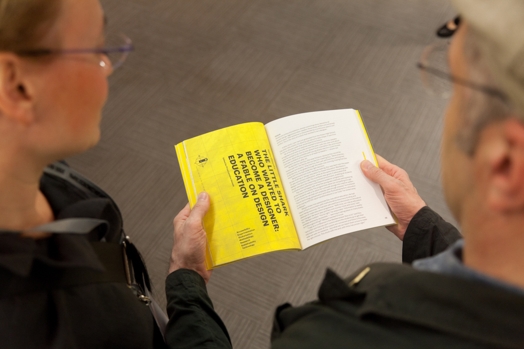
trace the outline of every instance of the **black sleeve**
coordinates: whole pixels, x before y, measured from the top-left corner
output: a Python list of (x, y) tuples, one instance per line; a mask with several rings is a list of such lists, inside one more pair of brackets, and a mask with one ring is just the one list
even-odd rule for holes
[(403, 244), (402, 258), (403, 262), (411, 264), (414, 260), (432, 256), (441, 252), (456, 241), (462, 238), (460, 232), (452, 225), (443, 220), (439, 215), (428, 207), (424, 207), (415, 215), (409, 224), (404, 237)]
[(167, 309), (169, 320), (166, 330), (165, 339), (169, 348), (232, 348), (231, 342), (226, 328), (221, 319), (214, 310), (212, 302), (208, 295), (204, 280), (199, 274), (191, 270), (184, 269), (180, 269), (167, 276), (166, 284)]

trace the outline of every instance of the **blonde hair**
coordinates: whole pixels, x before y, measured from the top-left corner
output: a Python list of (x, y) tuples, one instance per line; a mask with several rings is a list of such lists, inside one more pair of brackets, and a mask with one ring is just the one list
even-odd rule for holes
[(58, 17), (60, 10), (61, 0), (0, 0), (0, 51), (9, 51), (14, 52), (21, 50), (34, 48), (37, 46)]

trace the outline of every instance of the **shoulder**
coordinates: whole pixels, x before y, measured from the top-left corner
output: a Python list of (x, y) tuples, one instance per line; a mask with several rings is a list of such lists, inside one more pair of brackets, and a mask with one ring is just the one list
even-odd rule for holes
[(517, 314), (524, 312), (524, 298), (496, 288), (485, 286), (471, 280), (415, 270), (407, 265), (380, 263), (362, 268), (349, 278), (344, 280), (331, 271), (327, 272), (319, 291), (319, 300), (299, 307), (284, 306), (277, 311), (274, 330), (275, 348), (281, 348), (280, 343), (289, 343), (290, 338), (302, 348), (311, 348), (322, 343), (331, 348), (342, 348), (350, 342), (366, 347), (387, 348), (391, 347), (416, 348), (427, 345), (445, 347), (450, 345), (470, 347), (472, 343), (502, 347), (524, 341), (524, 335), (519, 329), (524, 324)]
[(105, 234), (106, 240), (115, 242), (120, 241), (123, 224), (122, 215), (117, 205), (114, 201), (104, 190), (81, 174), (72, 169), (61, 161), (48, 166), (45, 170), (40, 182), (40, 189), (48, 201), (51, 206), (56, 219), (73, 218), (94, 218), (106, 220), (109, 225), (109, 231)]
[(40, 189), (49, 200), (61, 200), (70, 203), (91, 198), (108, 198), (109, 196), (100, 188), (82, 175), (71, 168), (65, 162), (57, 162), (47, 166), (40, 180)]

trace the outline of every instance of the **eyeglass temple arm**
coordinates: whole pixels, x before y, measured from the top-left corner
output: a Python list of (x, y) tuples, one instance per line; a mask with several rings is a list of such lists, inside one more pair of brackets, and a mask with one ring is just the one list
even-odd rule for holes
[(431, 74), (436, 76), (467, 87), (483, 92), (495, 97), (500, 98), (504, 102), (508, 102), (508, 97), (502, 92), (496, 89), (474, 83), (461, 78), (456, 77), (448, 74), (435, 68), (427, 66), (420, 62), (418, 62), (416, 67)]

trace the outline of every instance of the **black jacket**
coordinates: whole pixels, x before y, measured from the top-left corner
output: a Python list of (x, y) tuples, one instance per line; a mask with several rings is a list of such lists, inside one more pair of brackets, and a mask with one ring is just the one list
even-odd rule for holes
[[(406, 264), (402, 265), (381, 263), (371, 265), (344, 281), (328, 269), (318, 294), (318, 301), (295, 308), (285, 304), (277, 310), (271, 348), (277, 349), (340, 348), (524, 348), (524, 297), (519, 294), (472, 280), (416, 270)], [(428, 208), (423, 208), (412, 220), (404, 239), (403, 260), (409, 264), (415, 259), (433, 256), (461, 237), (458, 231)]]
[[(39, 240), (23, 238), (19, 235), (0, 231), (0, 348), (141, 348), (166, 348), (160, 334), (156, 328), (150, 310), (128, 288), (123, 273), (115, 279), (106, 269), (93, 248), (94, 244), (108, 246), (119, 238), (122, 226), (120, 213), (111, 199), (90, 195), (61, 178), (46, 174), (41, 178), (40, 189), (48, 200), (57, 219), (84, 217), (102, 219), (108, 222), (109, 230), (104, 232), (108, 242), (99, 242), (99, 231), (95, 230), (87, 235), (62, 234)], [(114, 262), (123, 268), (122, 255), (115, 257)]]

